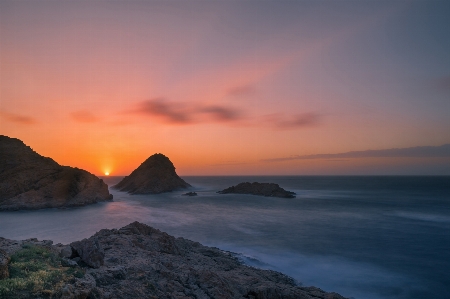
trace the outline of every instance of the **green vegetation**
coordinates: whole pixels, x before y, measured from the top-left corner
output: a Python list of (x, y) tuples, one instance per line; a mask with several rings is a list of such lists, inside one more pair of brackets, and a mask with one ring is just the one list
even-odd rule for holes
[(80, 269), (61, 267), (61, 260), (57, 255), (49, 249), (41, 246), (33, 245), (24, 245), (22, 249), (13, 254), (9, 266), (10, 277), (6, 279), (0, 280), (0, 298), (14, 299), (19, 298), (42, 297), (47, 298), (52, 297), (59, 288), (64, 284), (75, 277), (80, 278), (84, 276), (84, 272)]

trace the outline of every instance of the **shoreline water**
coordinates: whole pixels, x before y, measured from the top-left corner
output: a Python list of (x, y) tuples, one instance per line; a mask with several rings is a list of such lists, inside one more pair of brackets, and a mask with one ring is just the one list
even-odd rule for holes
[[(156, 195), (130, 195), (111, 189), (115, 202), (101, 203), (76, 209), (4, 212), (0, 213), (0, 235), (46, 238), (66, 242), (87, 237), (102, 228), (117, 228), (137, 220), (162, 230), (177, 237), (183, 237), (211, 246), (241, 254), (248, 264), (254, 263), (258, 267), (276, 270), (293, 277), (304, 285), (314, 285), (328, 291), (335, 291), (346, 297), (383, 299), (398, 298), (427, 298), (432, 294), (445, 295), (449, 290), (445, 283), (450, 278), (446, 272), (450, 258), (447, 249), (449, 245), (450, 219), (449, 190), (444, 187), (450, 177), (438, 177), (439, 185), (428, 176), (420, 186), (421, 177), (415, 177), (409, 180), (414, 186), (408, 187), (408, 177), (397, 178), (383, 177), (381, 183), (372, 177), (358, 178), (346, 182), (350, 177), (182, 177), (194, 186), (198, 197), (184, 197), (178, 192)], [(277, 199), (246, 195), (218, 195), (216, 191), (247, 180), (279, 183), (281, 187), (297, 192), (296, 199)], [(394, 181), (404, 181), (403, 185)], [(54, 239), (46, 236), (59, 236)]]

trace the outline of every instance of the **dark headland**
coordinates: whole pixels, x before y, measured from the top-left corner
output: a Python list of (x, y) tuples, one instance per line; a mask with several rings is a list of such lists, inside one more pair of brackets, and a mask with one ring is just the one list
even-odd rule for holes
[[(35, 239), (16, 241), (0, 238), (0, 273), (4, 273), (0, 280), (0, 298), (62, 298), (66, 299), (109, 298), (122, 298), (126, 299), (155, 298), (166, 299), (185, 298), (208, 299), (212, 298), (223, 299), (235, 298), (264, 299), (345, 299), (338, 294), (325, 292), (318, 288), (297, 286), (292, 278), (275, 271), (258, 269), (243, 265), (232, 253), (224, 251), (182, 238), (176, 238), (142, 223), (135, 222), (119, 229), (104, 229), (89, 238), (66, 245), (52, 245), (53, 241), (39, 241)], [(28, 281), (33, 281), (33, 288), (27, 285)], [(21, 276), (21, 284), (15, 282)], [(22, 269), (29, 266), (27, 273)], [(39, 259), (39, 264), (32, 259)]]
[(113, 187), (121, 191), (125, 191), (131, 194), (157, 194), (192, 187), (176, 174), (174, 165), (165, 155), (158, 153), (151, 156), (145, 161), (128, 176), (127, 176), (121, 181)]
[(0, 210), (9, 210), (55, 208), (81, 206), (98, 202), (112, 200), (112, 195), (108, 192), (108, 187), (102, 180), (90, 173), (84, 170), (60, 165), (50, 158), (44, 157), (33, 151), (30, 147), (25, 145), (21, 140), (0, 135)]
[(291, 198), (295, 198), (295, 192), (288, 191), (282, 188), (277, 184), (273, 183), (263, 183), (253, 182), (254, 183), (245, 182), (239, 184), (235, 186), (232, 186), (221, 191), (219, 191), (216, 193), (225, 194), (231, 193), (238, 194), (249, 194), (270, 197)]

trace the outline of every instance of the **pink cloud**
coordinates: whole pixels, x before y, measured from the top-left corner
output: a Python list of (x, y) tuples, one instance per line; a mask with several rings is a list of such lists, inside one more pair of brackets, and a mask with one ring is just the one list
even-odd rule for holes
[(176, 124), (189, 124), (205, 122), (228, 122), (237, 120), (241, 117), (241, 113), (236, 109), (231, 108), (219, 105), (206, 105), (194, 103), (189, 104), (177, 102), (170, 102), (162, 98), (156, 98), (146, 101), (140, 102), (135, 109), (130, 110), (131, 113), (143, 114), (149, 116), (154, 116), (162, 120), (167, 123)]
[(290, 116), (285, 116), (277, 113), (264, 116), (263, 119), (264, 122), (277, 129), (292, 129), (306, 127), (312, 127), (316, 126), (320, 124), (320, 118), (321, 118), (319, 114), (312, 112), (307, 113), (303, 113)]
[(0, 116), (7, 120), (8, 121), (16, 123), (26, 125), (30, 125), (38, 123), (36, 122), (38, 121), (34, 118), (29, 116), (12, 113), (4, 112), (0, 112)]

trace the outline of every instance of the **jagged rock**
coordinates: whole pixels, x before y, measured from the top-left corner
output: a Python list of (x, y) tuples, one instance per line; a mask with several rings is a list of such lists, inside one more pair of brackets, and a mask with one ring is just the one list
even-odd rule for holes
[[(76, 243), (83, 248), (104, 248), (104, 263), (97, 268), (83, 267), (84, 277), (75, 278), (54, 291), (64, 299), (87, 298), (122, 298), (126, 299), (151, 298), (191, 298), (204, 299), (215, 298), (224, 299), (233, 298), (268, 299), (345, 299), (338, 294), (326, 292), (318, 288), (298, 286), (293, 279), (279, 272), (254, 268), (244, 265), (231, 253), (182, 238), (176, 238), (149, 226), (138, 222), (134, 222), (120, 229), (104, 229), (89, 238), (71, 244), (78, 248)], [(10, 249), (15, 247), (15, 241), (0, 238), (0, 248)], [(57, 253), (62, 245), (53, 245)]]
[(103, 249), (99, 242), (96, 238), (92, 238), (88, 239), (84, 239), (81, 241), (77, 241), (70, 244), (70, 245), (76, 253), (85, 264), (93, 268), (98, 268), (104, 264), (104, 258), (105, 254)]
[(67, 258), (62, 258), (61, 261), (61, 265), (64, 267), (77, 267), (78, 265), (79, 264), (75, 261), (71, 260)]
[(174, 165), (168, 158), (162, 154), (154, 154), (145, 161), (127, 177), (113, 187), (121, 191), (125, 191), (131, 194), (156, 194), (190, 187), (191, 186), (187, 183), (176, 174)]
[(59, 257), (66, 258), (71, 258), (73, 255), (73, 251), (71, 246), (66, 246), (62, 248), (59, 255), (61, 256)]
[(95, 293), (96, 281), (91, 275), (87, 274), (81, 279), (76, 279), (73, 284), (68, 284), (64, 285), (61, 289), (61, 299), (77, 299), (98, 298), (106, 298), (104, 297), (97, 297)]
[(295, 198), (295, 193), (290, 191), (285, 190), (277, 184), (271, 183), (259, 183), (255, 182), (253, 183), (245, 182), (239, 184), (235, 186), (232, 186), (221, 191), (216, 192), (222, 194), (234, 193), (237, 194), (246, 194), (259, 195), (268, 197)]
[(44, 157), (35, 152), (18, 139), (0, 135), (0, 210), (38, 209), (45, 208), (57, 208), (64, 207), (81, 206), (102, 201), (112, 200), (112, 196), (108, 190), (108, 186), (100, 179), (85, 170), (60, 165), (50, 158)]
[(8, 265), (10, 261), (10, 258), (6, 251), (0, 249), (0, 279), (4, 279), (9, 277), (9, 274)]

